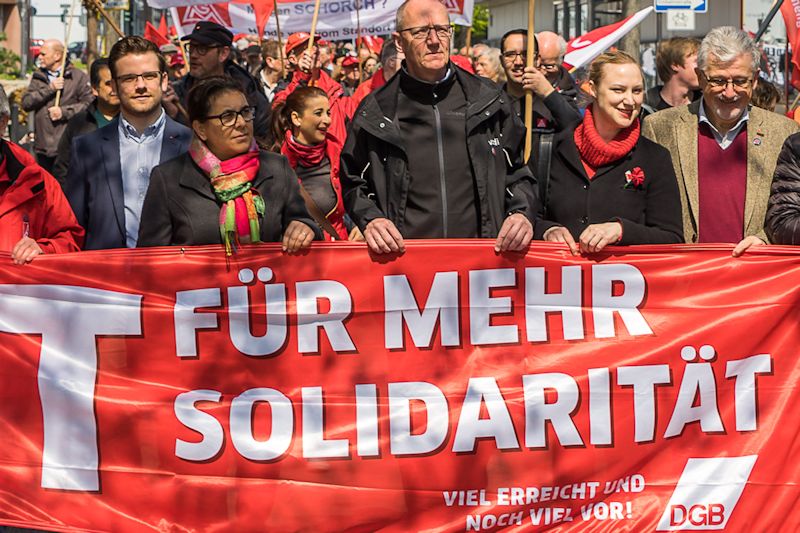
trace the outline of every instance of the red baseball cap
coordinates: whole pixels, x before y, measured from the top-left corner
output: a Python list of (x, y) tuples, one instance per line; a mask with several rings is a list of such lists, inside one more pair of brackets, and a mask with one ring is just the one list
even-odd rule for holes
[(357, 57), (350, 55), (346, 55), (342, 62), (342, 68), (357, 66), (359, 62)]
[(306, 32), (297, 32), (290, 35), (286, 42), (285, 49), (285, 53), (288, 57), (291, 51), (308, 42), (310, 34)]

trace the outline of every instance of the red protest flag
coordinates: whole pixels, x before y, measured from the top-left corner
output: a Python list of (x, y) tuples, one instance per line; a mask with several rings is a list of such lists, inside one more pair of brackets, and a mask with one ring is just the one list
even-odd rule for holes
[(800, 90), (800, 58), (795, 52), (800, 44), (798, 41), (800, 24), (800, 0), (784, 0), (781, 6), (780, 10), (786, 26), (787, 39), (791, 46), (792, 53), (791, 56), (791, 62), (794, 67), (791, 78), (791, 84), (796, 88)]
[(162, 15), (159, 24), (158, 31), (161, 35), (166, 36), (168, 35), (168, 29), (166, 17), (165, 13), (162, 13)]
[(158, 46), (160, 46), (170, 43), (170, 40), (148, 21), (147, 21), (145, 25), (144, 38), (152, 42)]

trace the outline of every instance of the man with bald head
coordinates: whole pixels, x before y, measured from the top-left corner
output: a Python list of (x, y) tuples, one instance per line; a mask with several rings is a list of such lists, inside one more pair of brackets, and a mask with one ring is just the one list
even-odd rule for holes
[(570, 104), (577, 108), (577, 102), (578, 90), (574, 80), (567, 69), (563, 65), (563, 61), (566, 50), (566, 41), (559, 35), (550, 31), (537, 32), (537, 38), (539, 46), (539, 62), (538, 67), (553, 87), (566, 98)]
[[(34, 130), (35, 134), (34, 149), (38, 164), (51, 173), (58, 151), (58, 143), (69, 121), (72, 117), (86, 108), (93, 100), (89, 77), (82, 71), (74, 68), (68, 60), (64, 64), (64, 55), (66, 51), (63, 44), (56, 40), (47, 40), (42, 46), (39, 57), (40, 68), (33, 73), (28, 89), (22, 99), (22, 106), (25, 111), (34, 112)], [(59, 90), (61, 94), (59, 102), (56, 107), (56, 95)], [(61, 73), (62, 64), (64, 68), (63, 77)]]
[(342, 155), (340, 176), (343, 184), (345, 207), (364, 235), (372, 253), (403, 252), (406, 238), (494, 238), (496, 252), (525, 249), (532, 237), (532, 222), (538, 207), (533, 177), (522, 161), (524, 126), (511, 108), (508, 98), (492, 82), (477, 77), (454, 65), (448, 57), (452, 30), (446, 8), (437, 0), (407, 0), (397, 11), (394, 39), (405, 58), (398, 73), (382, 87), (365, 98), (351, 122)]

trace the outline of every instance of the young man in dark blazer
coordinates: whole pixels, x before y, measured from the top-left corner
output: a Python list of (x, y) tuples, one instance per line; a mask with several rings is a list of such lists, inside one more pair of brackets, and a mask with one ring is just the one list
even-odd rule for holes
[(85, 249), (134, 248), (137, 243), (141, 211), (152, 167), (188, 151), (192, 131), (168, 118), (161, 105), (162, 94), (168, 84), (166, 64), (155, 45), (137, 36), (128, 36), (117, 42), (111, 50), (109, 64), (114, 85), (120, 100), (120, 115), (106, 126), (74, 140), (71, 151), (71, 162), (66, 181), (66, 194), (79, 222), (86, 230)]

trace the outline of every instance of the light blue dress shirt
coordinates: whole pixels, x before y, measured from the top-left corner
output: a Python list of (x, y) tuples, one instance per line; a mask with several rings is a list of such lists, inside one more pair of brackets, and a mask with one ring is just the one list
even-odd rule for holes
[(124, 205), (126, 242), (127, 248), (135, 248), (137, 244), (142, 206), (149, 183), (151, 169), (160, 163), (161, 150), (166, 120), (166, 116), (162, 108), (161, 116), (140, 134), (121, 114), (119, 122), (120, 159), (124, 199)]

